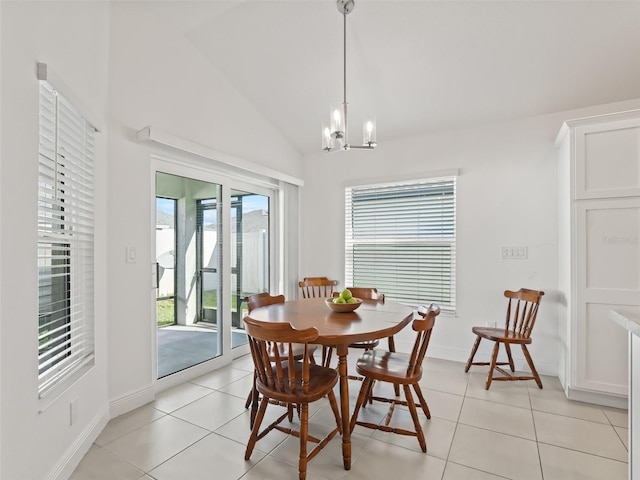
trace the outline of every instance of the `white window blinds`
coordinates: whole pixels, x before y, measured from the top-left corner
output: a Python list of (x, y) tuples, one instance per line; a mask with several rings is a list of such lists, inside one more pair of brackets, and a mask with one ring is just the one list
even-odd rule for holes
[(346, 285), (351, 286), (375, 287), (388, 298), (412, 306), (434, 302), (447, 310), (455, 310), (456, 220), (455, 203), (456, 181), (455, 176), (437, 179), (382, 185), (350, 187), (346, 189), (345, 210)]
[(94, 140), (95, 130), (72, 105), (45, 81), (40, 81), (38, 212), (38, 286), (39, 290), (38, 369), (39, 391), (40, 397), (93, 360), (94, 344), (93, 322), (94, 312), (94, 229), (93, 184)]

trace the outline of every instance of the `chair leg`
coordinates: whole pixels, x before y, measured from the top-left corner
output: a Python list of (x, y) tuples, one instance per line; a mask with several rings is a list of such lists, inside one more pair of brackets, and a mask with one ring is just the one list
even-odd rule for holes
[(426, 453), (427, 449), (425, 438), (420, 423), (417, 413), (416, 406), (412, 396), (410, 386), (406, 383), (403, 387), (405, 396), (411, 416), (412, 417), (416, 433), (422, 451)]
[[(368, 390), (367, 395), (368, 403), (371, 404), (373, 403), (373, 389), (375, 384), (375, 380), (372, 380)], [(367, 404), (367, 403), (366, 399), (362, 406), (364, 408), (366, 408)]]
[(252, 393), (251, 409), (250, 416), (250, 427), (253, 428), (256, 417), (258, 411), (259, 399), (259, 393), (255, 385), (255, 376), (254, 379), (254, 383)]
[(480, 344), (481, 338), (480, 336), (477, 336), (473, 347), (472, 350), (465, 367), (465, 372), (468, 372), (472, 363), (474, 357)]
[(249, 409), (253, 400), (253, 386), (247, 397), (245, 405), (245, 409)]
[(308, 404), (304, 402), (301, 406), (299, 439), (300, 439), (299, 468), (299, 480), (306, 480), (307, 463), (308, 459), (307, 454), (308, 420)]
[(515, 372), (515, 369), (513, 360), (511, 352), (510, 346), (508, 343), (504, 343), (505, 349), (507, 353), (508, 358), (509, 366), (512, 372)]
[(252, 387), (246, 400), (245, 407), (246, 410), (250, 407), (254, 397), (254, 393), (256, 380), (256, 375), (254, 370)]
[(499, 342), (495, 342), (489, 371), (486, 382), (485, 388), (487, 391), (490, 387), (493, 377), (493, 373), (496, 366), (498, 354), (499, 352)]
[(421, 407), (427, 418), (428, 419), (432, 418), (431, 417), (430, 410), (429, 411), (428, 405), (423, 395), (420, 386), (416, 382), (413, 386), (418, 398)]
[(329, 391), (328, 397), (336, 422), (338, 430), (338, 433), (342, 435), (342, 423), (340, 413), (338, 407), (337, 401), (335, 395), (333, 391)]
[(350, 430), (353, 431), (356, 423), (359, 411), (361, 407), (368, 398), (368, 394), (372, 379), (367, 377), (363, 380), (363, 384), (359, 392), (351, 419), (350, 424)]
[(527, 348), (526, 349), (526, 345), (522, 344), (521, 346), (525, 357), (533, 375), (536, 382), (539, 388), (541, 389), (543, 388), (541, 380), (534, 365), (530, 355)]
[(249, 440), (248, 441), (246, 450), (245, 455), (245, 460), (249, 460), (256, 443), (259, 432), (260, 427), (263, 420), (267, 405), (269, 402), (267, 397), (263, 397), (259, 407), (255, 421), (253, 425)]

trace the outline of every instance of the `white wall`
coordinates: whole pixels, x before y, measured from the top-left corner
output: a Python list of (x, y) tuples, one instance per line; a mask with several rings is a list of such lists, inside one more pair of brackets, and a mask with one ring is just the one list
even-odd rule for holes
[[(474, 339), (470, 327), (492, 320), (502, 321), (505, 313), (504, 290), (524, 287), (545, 290), (530, 352), (540, 373), (557, 375), (558, 351), (558, 283), (557, 260), (558, 251), (557, 158), (554, 141), (563, 120), (638, 107), (639, 101), (511, 121), (494, 125), (483, 125), (465, 130), (442, 132), (396, 141), (384, 141), (384, 124), (380, 122), (378, 134), (379, 146), (373, 151), (355, 151), (317, 154), (305, 159), (304, 184), (302, 190), (300, 277), (323, 275), (338, 279), (344, 287), (344, 186), (352, 182), (376, 182), (401, 178), (420, 178), (430, 172), (459, 169), (457, 188), (457, 316), (440, 316), (427, 355), (466, 362)], [(528, 260), (501, 260), (500, 246), (528, 246)], [(489, 344), (482, 344), (476, 359), (489, 354)], [(518, 364), (524, 365), (522, 353), (513, 351)], [(402, 332), (401, 339), (412, 338), (408, 331)]]
[[(148, 400), (153, 391), (154, 377), (152, 366), (154, 321), (152, 311), (151, 271), (153, 235), (152, 228), (155, 211), (151, 200), (154, 196), (151, 173), (151, 145), (135, 143), (135, 133), (147, 125), (196, 143), (297, 176), (302, 174), (301, 157), (285, 140), (190, 43), (185, 36), (173, 34), (163, 27), (167, 16), (180, 16), (180, 9), (205, 6), (180, 2), (164, 2), (160, 8), (157, 2), (113, 2), (111, 14), (110, 85), (109, 234), (109, 289), (111, 301), (109, 305), (109, 396), (112, 402), (112, 414), (120, 413)], [(125, 263), (125, 249), (127, 245), (137, 247), (138, 263)]]
[[(106, 129), (97, 135), (96, 176), (96, 278), (95, 319), (96, 325), (95, 366), (78, 382), (45, 405), (38, 400), (37, 371), (37, 337), (38, 299), (36, 254), (37, 250), (38, 84), (36, 77), (36, 62), (46, 62), (92, 113), (107, 123), (107, 80), (109, 5), (105, 2), (60, 3), (46, 2), (4, 2), (0, 3), (1, 20), (0, 55), (2, 77), (0, 91), (1, 117), (0, 244), (0, 319), (0, 389), (2, 393), (0, 478), (8, 480), (65, 478), (71, 471), (68, 466), (79, 460), (107, 420), (108, 406), (106, 374), (106, 297), (105, 227), (106, 213), (105, 193), (106, 179)], [(70, 427), (70, 400), (78, 401), (78, 420)]]

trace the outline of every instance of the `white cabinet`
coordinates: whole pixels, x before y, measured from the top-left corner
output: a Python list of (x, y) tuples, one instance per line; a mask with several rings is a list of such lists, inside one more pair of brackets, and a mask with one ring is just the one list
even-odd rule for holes
[(568, 398), (626, 408), (628, 391), (628, 341), (624, 331), (608, 320), (609, 310), (640, 305), (640, 110), (621, 113), (568, 121), (563, 126), (558, 136), (559, 162), (559, 286), (561, 294), (559, 371), (560, 379)]

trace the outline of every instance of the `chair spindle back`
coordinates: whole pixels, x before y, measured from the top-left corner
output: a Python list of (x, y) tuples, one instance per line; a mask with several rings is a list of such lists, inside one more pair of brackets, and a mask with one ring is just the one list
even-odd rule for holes
[[(258, 382), (274, 390), (287, 394), (307, 394), (309, 386), (309, 375), (310, 353), (309, 344), (318, 338), (318, 332), (316, 328), (311, 328), (303, 330), (296, 330), (288, 323), (274, 323), (257, 321), (245, 316), (245, 324)], [(293, 343), (298, 344), (304, 344), (304, 352), (301, 359), (293, 353)], [(302, 362), (302, 378), (296, 378), (296, 366), (298, 362)], [(288, 344), (284, 350), (270, 348), (273, 343)]]
[(440, 314), (440, 310), (439, 306), (435, 304), (431, 304), (428, 308), (418, 310), (419, 315), (423, 318), (417, 318), (413, 321), (412, 328), (417, 333), (416, 338), (409, 360), (407, 375), (412, 376), (420, 369), (427, 349), (435, 322), (436, 317)]
[(331, 297), (335, 286), (339, 283), (335, 280), (331, 280), (326, 277), (306, 277), (301, 281), (298, 282), (302, 292), (303, 298), (326, 298)]
[(511, 331), (521, 334), (525, 338), (529, 338), (534, 327), (541, 298), (545, 292), (522, 288), (516, 292), (506, 290), (503, 294), (509, 299), (507, 309), (505, 324), (505, 329)]

